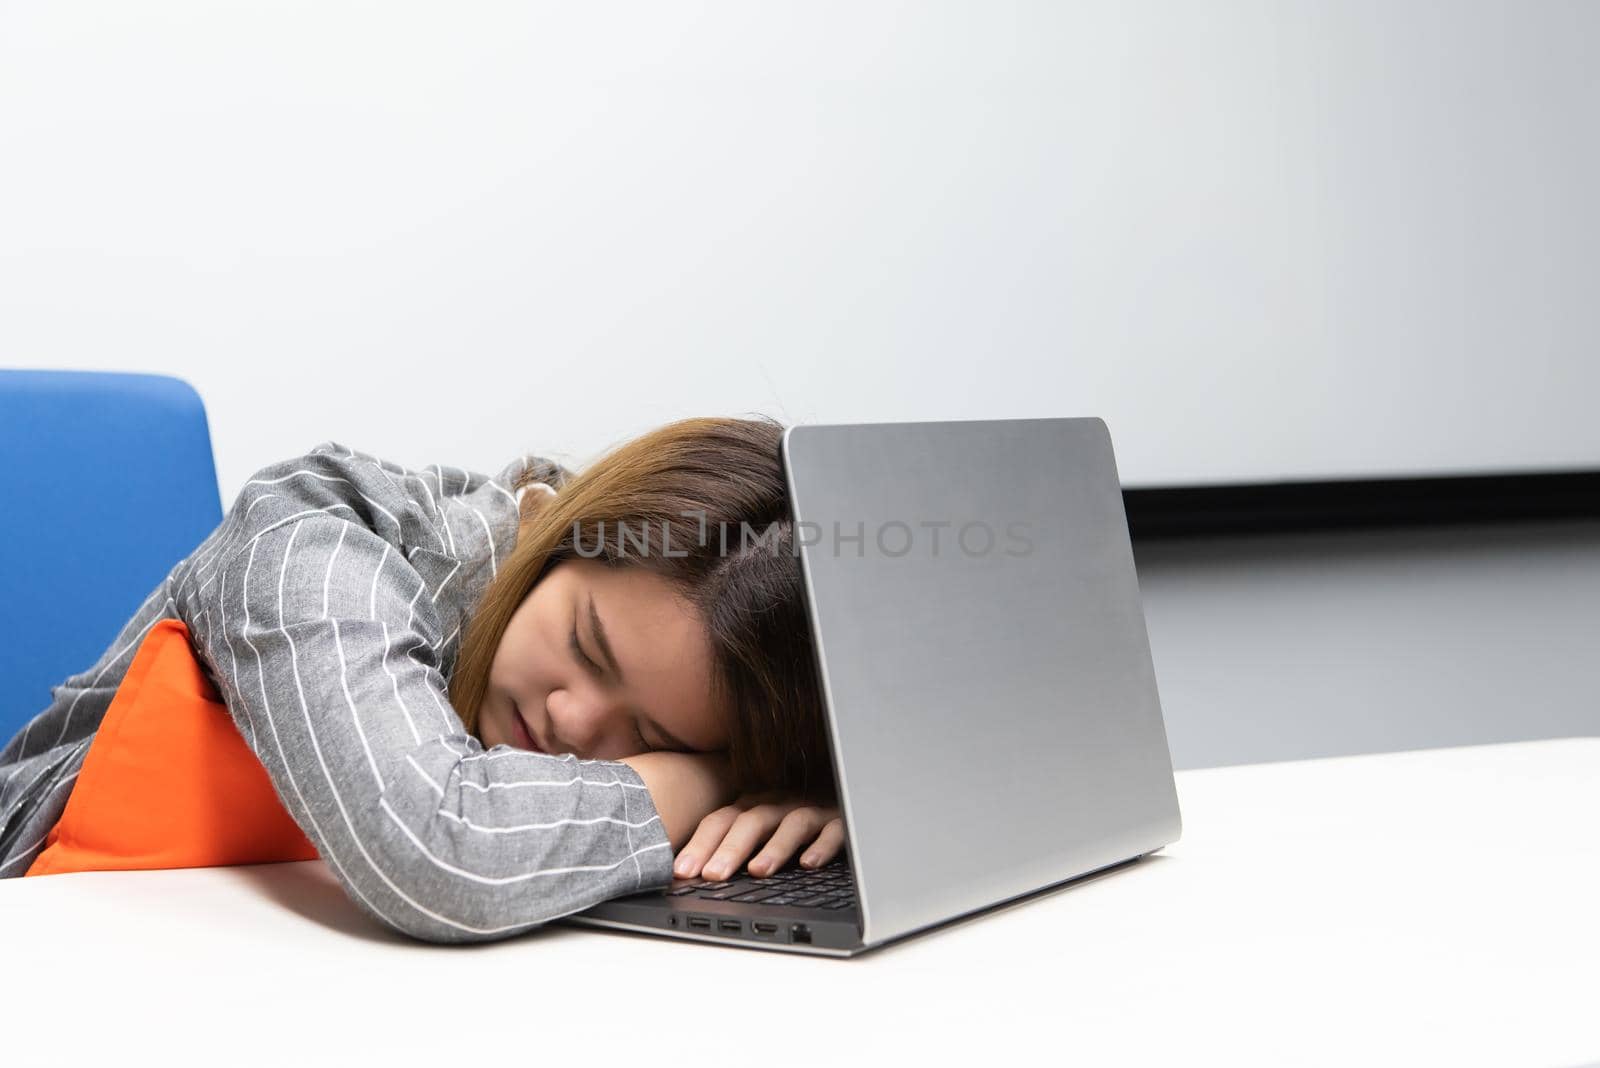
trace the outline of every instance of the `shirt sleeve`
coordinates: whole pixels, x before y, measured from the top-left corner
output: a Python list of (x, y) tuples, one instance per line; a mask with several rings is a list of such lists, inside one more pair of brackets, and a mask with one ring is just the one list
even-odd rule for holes
[(673, 851), (644, 781), (625, 763), (536, 753), (499, 744), (486, 752), (450, 705), (437, 651), (446, 637), (434, 598), (461, 562), (422, 545), (406, 551), (372, 529), (330, 511), (314, 509), (256, 533), (215, 566), (195, 607), (193, 639), (243, 737), (260, 759), (284, 804), (355, 902), (385, 925), (429, 942), (476, 942), (508, 937), (613, 897), (670, 885)]

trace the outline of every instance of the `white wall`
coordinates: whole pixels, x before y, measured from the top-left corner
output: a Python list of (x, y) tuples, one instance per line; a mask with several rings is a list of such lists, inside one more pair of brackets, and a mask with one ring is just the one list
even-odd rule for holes
[(791, 422), (1100, 414), (1111, 424), (1127, 484), (1592, 466), (1600, 459), (1596, 248), (1600, 248), (1600, 81), (1592, 73), (1600, 4), (1539, 2), (883, 3), (452, 4), (14, 0), (0, 7), (0, 364), (155, 371), (187, 377), (208, 401), (225, 504), (253, 469), (330, 437), (402, 461), (493, 468), (526, 448), (582, 463), (602, 447), (680, 415), (763, 410)]

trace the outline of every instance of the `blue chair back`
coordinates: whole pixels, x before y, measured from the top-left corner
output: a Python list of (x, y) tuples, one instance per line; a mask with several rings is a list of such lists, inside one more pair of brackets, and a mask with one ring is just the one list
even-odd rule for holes
[(204, 405), (196, 390), (179, 378), (150, 374), (0, 369), (0, 693), (0, 747), (51, 702), (53, 687), (94, 664), (158, 583), (222, 521), (222, 508)]

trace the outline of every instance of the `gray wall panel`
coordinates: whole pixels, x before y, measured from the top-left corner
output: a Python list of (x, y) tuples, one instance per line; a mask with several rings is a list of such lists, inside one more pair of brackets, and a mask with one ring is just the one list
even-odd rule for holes
[(1193, 767), (1599, 733), (1600, 522), (1574, 521), (1413, 530), (1156, 540), (1135, 545), (1141, 585), (1168, 731), (1177, 767)]

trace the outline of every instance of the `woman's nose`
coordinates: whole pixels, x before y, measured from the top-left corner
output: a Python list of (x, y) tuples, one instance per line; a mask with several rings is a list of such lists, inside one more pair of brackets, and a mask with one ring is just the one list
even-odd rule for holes
[(582, 755), (592, 754), (605, 746), (608, 738), (616, 731), (615, 725), (619, 720), (619, 709), (616, 703), (594, 688), (552, 690), (547, 699), (548, 719), (556, 735), (555, 744), (561, 744)]

